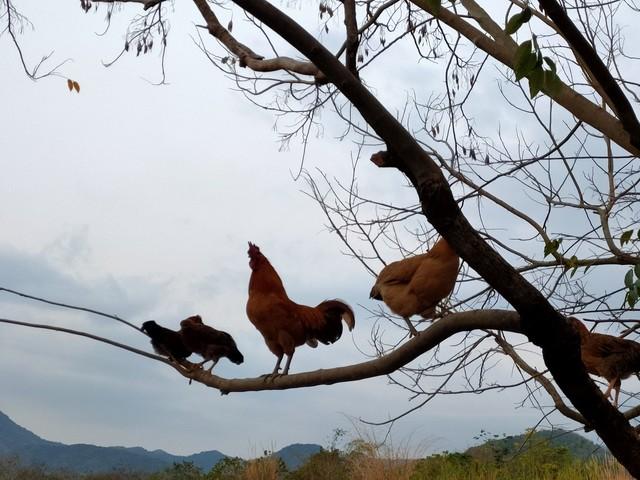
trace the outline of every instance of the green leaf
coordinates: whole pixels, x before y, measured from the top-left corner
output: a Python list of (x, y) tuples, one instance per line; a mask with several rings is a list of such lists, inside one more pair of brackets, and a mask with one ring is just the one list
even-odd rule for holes
[(516, 65), (517, 65), (523, 61), (528, 55), (531, 51), (531, 44), (532, 46), (531, 40), (527, 40), (518, 46), (514, 54), (514, 70)]
[(544, 57), (543, 58), (546, 63), (547, 63), (550, 68), (552, 72), (556, 73), (556, 66), (552, 59), (546, 56)]
[(624, 231), (620, 238), (620, 245), (623, 246), (627, 243), (629, 243), (633, 234), (633, 230)]
[(626, 299), (627, 302), (630, 307), (633, 308), (637, 302), (638, 298), (638, 295), (635, 289), (627, 292)]
[(562, 240), (563, 239), (554, 239), (545, 244), (544, 253), (544, 257), (548, 256), (549, 254), (556, 253)]
[(634, 279), (634, 275), (633, 268), (626, 273), (626, 274), (624, 278), (624, 283), (626, 287), (630, 290), (635, 290)]
[(543, 76), (543, 84), (545, 91), (549, 94), (553, 96), (559, 94), (562, 86), (562, 83), (556, 73), (550, 70), (545, 70)]
[(636, 264), (634, 268), (634, 272), (636, 276), (636, 277), (640, 279), (640, 264)]
[(544, 73), (541, 67), (538, 67), (531, 71), (528, 76), (530, 93), (530, 98), (534, 99), (533, 98), (539, 93), (543, 86), (544, 80)]
[(526, 56), (521, 64), (517, 65), (514, 71), (516, 75), (516, 81), (517, 81), (528, 75), (535, 69), (536, 61), (536, 56), (534, 52), (529, 52), (528, 56)]
[(574, 276), (578, 269), (577, 265), (576, 267), (573, 268), (571, 274), (570, 273), (570, 278), (572, 278)]
[(528, 74), (535, 66), (536, 58), (535, 54), (531, 50), (531, 41), (529, 40), (522, 43), (517, 49), (514, 55), (514, 71), (516, 75), (516, 80), (519, 80)]
[(531, 18), (531, 10), (527, 7), (526, 9), (512, 16), (508, 21), (505, 27), (505, 32), (509, 35), (513, 34), (525, 23)]

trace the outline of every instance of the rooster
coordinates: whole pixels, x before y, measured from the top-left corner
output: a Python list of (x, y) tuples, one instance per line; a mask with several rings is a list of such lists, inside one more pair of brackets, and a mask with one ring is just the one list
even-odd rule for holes
[(196, 366), (202, 367), (206, 362), (210, 361), (214, 362), (208, 370), (209, 374), (222, 357), (226, 357), (232, 362), (236, 364), (240, 364), (244, 362), (244, 357), (238, 349), (234, 340), (231, 335), (223, 331), (218, 330), (204, 324), (200, 316), (196, 315), (188, 318), (180, 322), (181, 327), (180, 334), (186, 346), (194, 352), (202, 356), (204, 360)]
[(410, 331), (410, 336), (416, 336), (418, 333), (409, 318), (414, 315), (420, 315), (424, 318), (432, 318), (435, 314), (435, 307), (440, 301), (451, 293), (455, 285), (459, 267), (459, 257), (443, 237), (426, 253), (406, 258), (389, 264), (383, 268), (370, 292), (370, 298), (383, 301), (390, 309), (394, 313), (403, 317)]
[(154, 321), (147, 321), (143, 323), (141, 330), (150, 337), (152, 346), (155, 352), (176, 361), (183, 360), (190, 356), (192, 351), (187, 348), (184, 343), (180, 333), (166, 328), (159, 325)]
[(611, 399), (611, 391), (615, 390), (615, 396), (612, 404), (617, 407), (618, 403), (621, 381), (640, 371), (640, 344), (633, 341), (609, 335), (590, 332), (586, 326), (579, 320), (573, 317), (568, 317), (568, 320), (579, 333), (581, 342), (581, 357), (587, 372), (605, 378), (609, 383), (604, 395)]
[(250, 259), (251, 276), (249, 283), (249, 296), (246, 309), (249, 320), (261, 333), (269, 350), (278, 358), (271, 376), (278, 375), (283, 356), (287, 354), (287, 360), (282, 375), (288, 374), (295, 348), (305, 343), (314, 348), (320, 342), (324, 344), (334, 343), (341, 337), (343, 329), (342, 324), (343, 319), (350, 331), (354, 328), (355, 318), (352, 309), (341, 300), (327, 300), (314, 307), (298, 304), (289, 299), (279, 275), (257, 246), (249, 242), (248, 254)]

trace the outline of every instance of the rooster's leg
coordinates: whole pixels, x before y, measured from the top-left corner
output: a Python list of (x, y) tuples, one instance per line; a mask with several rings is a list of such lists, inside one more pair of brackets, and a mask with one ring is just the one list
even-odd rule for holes
[(287, 360), (282, 375), (287, 375), (289, 370), (290, 365), (293, 355), (293, 351), (291, 354), (287, 356)]
[(405, 321), (406, 322), (410, 332), (410, 337), (413, 337), (418, 335), (418, 332), (411, 322), (409, 318), (410, 317), (403, 317)]
[(280, 369), (281, 362), (283, 357), (283, 354), (281, 354), (277, 356), (277, 361), (273, 371), (271, 374), (267, 374), (266, 377), (273, 377), (277, 375)]

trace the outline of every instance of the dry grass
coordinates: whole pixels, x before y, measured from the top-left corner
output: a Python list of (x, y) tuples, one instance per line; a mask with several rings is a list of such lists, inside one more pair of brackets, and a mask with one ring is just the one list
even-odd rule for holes
[(633, 480), (633, 478), (613, 457), (607, 457), (607, 459), (601, 462), (594, 462), (593, 469), (593, 480)]
[(278, 459), (273, 457), (263, 457), (257, 459), (251, 460), (247, 462), (245, 469), (242, 475), (242, 480), (279, 480), (280, 465)]

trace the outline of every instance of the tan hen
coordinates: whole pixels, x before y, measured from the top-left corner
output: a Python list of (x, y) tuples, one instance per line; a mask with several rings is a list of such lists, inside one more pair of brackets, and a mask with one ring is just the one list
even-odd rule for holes
[(409, 319), (414, 315), (420, 315), (424, 318), (433, 318), (437, 304), (451, 293), (455, 285), (459, 267), (459, 257), (443, 237), (426, 253), (406, 258), (389, 264), (382, 269), (370, 293), (370, 297), (384, 302), (393, 313), (403, 317), (409, 328), (411, 337), (419, 334)]

